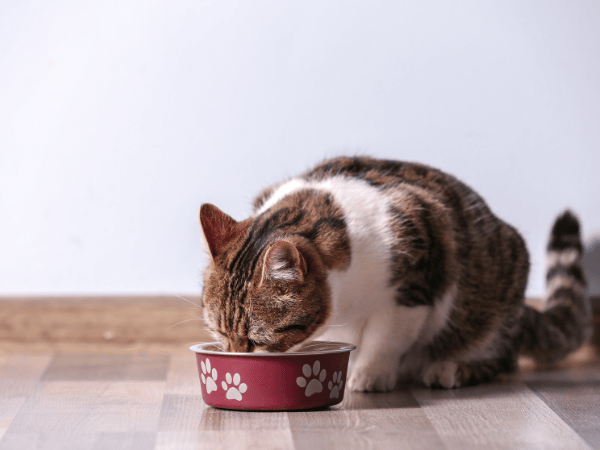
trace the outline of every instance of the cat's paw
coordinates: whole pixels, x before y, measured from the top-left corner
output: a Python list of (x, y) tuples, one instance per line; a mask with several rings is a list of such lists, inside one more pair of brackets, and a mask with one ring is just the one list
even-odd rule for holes
[(466, 373), (464, 373), (465, 367), (459, 363), (451, 361), (435, 361), (424, 370), (422, 381), (428, 387), (439, 387), (447, 389), (450, 389), (462, 386), (464, 383)]
[(363, 366), (358, 366), (354, 368), (347, 382), (347, 386), (354, 391), (363, 391), (367, 392), (374, 391), (386, 392), (394, 389), (397, 381), (397, 371), (394, 369), (378, 367), (374, 365), (367, 365)]

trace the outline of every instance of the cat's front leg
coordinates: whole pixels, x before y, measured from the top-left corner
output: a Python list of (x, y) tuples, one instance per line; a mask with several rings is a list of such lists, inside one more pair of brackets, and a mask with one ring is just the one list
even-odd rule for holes
[(389, 391), (395, 388), (398, 378), (400, 358), (415, 342), (429, 312), (429, 308), (424, 306), (412, 307), (399, 306), (394, 304), (391, 308), (386, 308), (369, 317), (363, 329), (358, 345), (356, 358), (351, 363), (348, 384), (349, 388), (355, 391)]

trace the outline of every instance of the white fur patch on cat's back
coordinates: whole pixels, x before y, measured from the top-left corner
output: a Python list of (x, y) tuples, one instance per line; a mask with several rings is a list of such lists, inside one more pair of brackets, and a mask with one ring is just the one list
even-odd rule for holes
[(372, 237), (384, 238), (386, 248), (390, 243), (391, 237), (387, 215), (389, 206), (386, 198), (378, 189), (359, 179), (340, 177), (334, 177), (315, 184), (315, 188), (320, 188), (332, 193), (336, 201), (341, 207), (344, 213), (349, 233), (355, 238), (360, 238), (359, 245), (364, 243), (363, 241), (372, 241)]
[(332, 193), (337, 205), (341, 207), (351, 239), (358, 250), (365, 246), (370, 247), (376, 246), (380, 253), (383, 248), (386, 254), (391, 241), (391, 234), (389, 228), (387, 215), (388, 211), (388, 204), (386, 198), (377, 188), (373, 187), (363, 180), (338, 176), (316, 182), (310, 182), (296, 178), (289, 181), (280, 186), (265, 202), (256, 213), (261, 214), (272, 207), (285, 197), (296, 191), (303, 189), (317, 189)]
[(329, 281), (335, 298), (344, 298), (345, 308), (360, 307), (365, 298), (378, 299), (389, 298), (393, 296), (389, 287), (390, 267), (390, 247), (393, 239), (389, 224), (388, 210), (389, 206), (387, 199), (381, 191), (360, 179), (338, 176), (311, 183), (301, 179), (293, 179), (280, 186), (263, 205), (258, 212), (259, 214), (269, 209), (286, 196), (300, 189), (316, 189), (330, 193), (344, 214), (352, 254), (350, 267), (342, 272), (335, 271), (330, 274)]
[(298, 190), (309, 187), (307, 182), (303, 180), (295, 178), (285, 183), (275, 190), (275, 191), (265, 202), (256, 213), (257, 216), (268, 210), (278, 202), (288, 195)]

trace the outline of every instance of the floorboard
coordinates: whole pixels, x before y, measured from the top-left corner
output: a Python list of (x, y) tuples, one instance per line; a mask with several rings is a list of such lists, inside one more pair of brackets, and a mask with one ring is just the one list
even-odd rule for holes
[(600, 333), (600, 316), (596, 314), (596, 334), (590, 345), (554, 367), (534, 367), (530, 361), (521, 360), (519, 372), (484, 385), (450, 391), (426, 389), (420, 386), (406, 386), (390, 393), (347, 393), (342, 404), (325, 410), (290, 412), (247, 412), (220, 410), (206, 406), (202, 400), (195, 355), (186, 348), (195, 341), (211, 339), (205, 329), (199, 331), (192, 305), (176, 296), (161, 298), (98, 299), (84, 302), (72, 299), (0, 301), (0, 449), (89, 450), (283, 449), (295, 450), (340, 449), (600, 449)]
[(0, 357), (0, 449), (79, 449), (225, 449), (391, 449), (600, 449), (600, 361), (592, 351), (585, 360), (574, 360), (555, 368), (533, 369), (526, 365), (519, 373), (501, 378), (489, 384), (449, 391), (409, 386), (390, 393), (347, 393), (343, 404), (324, 410), (292, 412), (245, 412), (214, 409), (203, 404), (194, 356), (191, 352), (178, 350), (169, 353), (140, 355), (67, 353), (8, 353)]

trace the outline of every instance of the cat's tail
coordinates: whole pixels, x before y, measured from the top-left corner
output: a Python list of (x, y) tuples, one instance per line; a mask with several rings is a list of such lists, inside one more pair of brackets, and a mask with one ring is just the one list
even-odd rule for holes
[(577, 349), (591, 336), (592, 329), (590, 304), (586, 294), (586, 283), (582, 265), (583, 247), (581, 238), (579, 221), (571, 211), (567, 210), (557, 218), (551, 232), (547, 247), (546, 293), (542, 311), (526, 306), (522, 318), (522, 353), (531, 357), (540, 362), (555, 362)]

